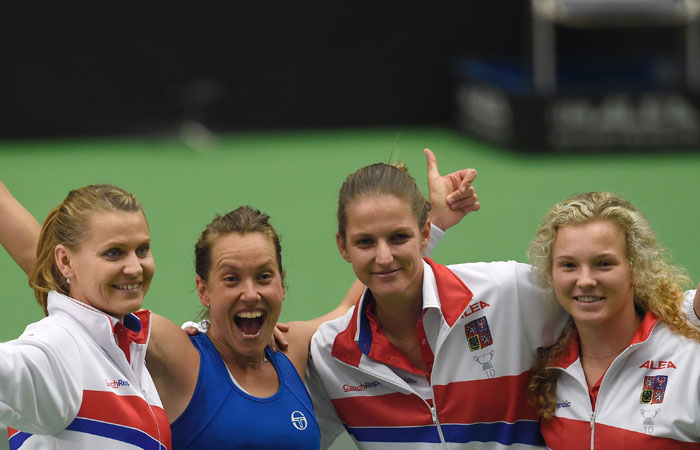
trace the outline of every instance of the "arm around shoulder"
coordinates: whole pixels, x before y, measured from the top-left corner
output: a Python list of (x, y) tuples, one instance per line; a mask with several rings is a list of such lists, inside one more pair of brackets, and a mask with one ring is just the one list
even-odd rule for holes
[(184, 330), (163, 316), (152, 314), (151, 323), (151, 334), (146, 356), (146, 364), (155, 384), (169, 420), (171, 422), (181, 415), (189, 403), (194, 392), (198, 377), (201, 357)]

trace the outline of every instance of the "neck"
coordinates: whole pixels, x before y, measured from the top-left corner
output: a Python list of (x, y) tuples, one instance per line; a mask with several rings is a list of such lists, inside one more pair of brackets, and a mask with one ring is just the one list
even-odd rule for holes
[(233, 349), (231, 345), (226, 344), (224, 339), (219, 336), (212, 324), (211, 324), (207, 333), (212, 343), (223, 360), (231, 370), (238, 369), (242, 371), (255, 370), (265, 366), (269, 362), (266, 356), (264, 347), (260, 350), (255, 349), (248, 352), (240, 352)]
[(580, 348), (582, 359), (597, 360), (613, 359), (628, 347), (641, 322), (641, 317), (633, 310), (631, 315), (625, 319), (612, 324), (605, 323), (592, 325), (580, 324), (576, 323), (577, 331), (579, 335), (581, 348)]
[(396, 299), (376, 299), (376, 316), (383, 329), (387, 335), (398, 336), (404, 334), (415, 335), (415, 327), (422, 310), (422, 295), (418, 295), (410, 298)]

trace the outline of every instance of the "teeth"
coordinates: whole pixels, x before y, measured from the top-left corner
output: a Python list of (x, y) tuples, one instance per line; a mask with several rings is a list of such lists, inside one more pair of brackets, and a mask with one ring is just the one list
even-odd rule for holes
[(261, 317), (263, 313), (260, 311), (253, 311), (251, 312), (241, 312), (236, 315), (237, 317), (245, 319), (252, 319)]
[(575, 297), (575, 298), (577, 301), (587, 303), (592, 302), (599, 301), (603, 299), (603, 297), (583, 296), (577, 296), (579, 297)]
[(116, 285), (114, 285), (115, 288), (119, 290), (134, 290), (139, 288), (140, 284), (141, 283), (137, 283), (137, 284)]

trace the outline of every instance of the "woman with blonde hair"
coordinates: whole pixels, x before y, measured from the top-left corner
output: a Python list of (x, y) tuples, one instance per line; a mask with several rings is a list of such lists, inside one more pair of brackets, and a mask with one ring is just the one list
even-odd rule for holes
[[(27, 271), (37, 300), (48, 317), (29, 325), (19, 338), (0, 344), (0, 383), (0, 422), (8, 426), (11, 449), (83, 449), (124, 450), (137, 448), (160, 450), (171, 448), (171, 434), (168, 420), (152, 378), (145, 365), (146, 349), (150, 341), (151, 315), (149, 311), (139, 311), (155, 270), (150, 248), (149, 230), (141, 205), (134, 196), (120, 188), (109, 185), (92, 185), (71, 191), (63, 202), (52, 209), (39, 233), (38, 225), (0, 183), (0, 194), (9, 201), (2, 201), (0, 211), (9, 224), (2, 227), (2, 238), (12, 237), (7, 242), (17, 262)], [(24, 248), (37, 249), (35, 260)]]
[(554, 449), (632, 448), (659, 449), (700, 448), (700, 331), (687, 323), (682, 286), (690, 281), (681, 270), (670, 264), (649, 223), (634, 205), (614, 194), (606, 192), (593, 192), (572, 197), (554, 206), (544, 218), (529, 249), (529, 255), (539, 276), (554, 292), (559, 303), (570, 315), (569, 323), (558, 341), (552, 346), (542, 350), (532, 374), (529, 389), (542, 417), (541, 428), (547, 447)]

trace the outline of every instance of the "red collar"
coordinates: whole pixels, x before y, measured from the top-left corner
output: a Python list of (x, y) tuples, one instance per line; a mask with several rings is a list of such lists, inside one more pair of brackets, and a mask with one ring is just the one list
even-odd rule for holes
[(119, 347), (124, 353), (130, 363), (130, 343), (144, 344), (147, 343), (150, 318), (150, 311), (142, 310), (124, 317), (124, 323), (118, 322), (113, 326), (113, 331), (117, 338), (117, 342)]
[[(378, 355), (383, 355), (378, 361), (383, 362), (394, 359), (399, 359), (399, 355), (415, 369), (411, 363), (390, 344), (387, 338), (377, 332), (379, 323), (372, 324), (371, 306), (374, 300), (369, 290), (365, 290), (353, 313), (352, 317), (346, 329), (339, 333), (335, 338), (332, 349), (332, 356), (350, 365), (358, 367), (363, 353), (373, 358)], [(425, 262), (429, 265), (434, 275), (443, 316), (450, 327), (458, 320), (474, 296), (460, 278), (446, 267), (424, 257)], [(402, 365), (390, 364), (390, 365), (410, 370)], [(386, 344), (391, 345), (389, 349)]]
[[(564, 352), (559, 359), (552, 364), (555, 367), (567, 368), (579, 358), (580, 346), (579, 338), (577, 333), (574, 333)], [(646, 341), (650, 335), (655, 325), (660, 319), (651, 312), (647, 312), (639, 325), (628, 346)]]

